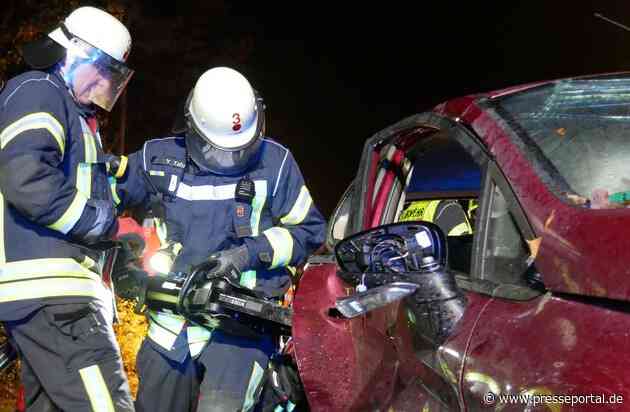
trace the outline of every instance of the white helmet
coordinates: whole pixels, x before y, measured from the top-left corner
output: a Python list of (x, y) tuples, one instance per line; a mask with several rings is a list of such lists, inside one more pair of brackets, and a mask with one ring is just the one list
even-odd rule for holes
[[(120, 21), (110, 14), (100, 9), (92, 7), (80, 7), (72, 12), (64, 21), (65, 28), (73, 35), (95, 47), (122, 63), (126, 61), (128, 55), (131, 47), (131, 37), (129, 31)], [(49, 37), (58, 43), (66, 49), (72, 49), (73, 45), (68, 37), (64, 33), (61, 26), (49, 34)]]
[(105, 81), (101, 82), (100, 87), (93, 87), (90, 91), (90, 101), (109, 111), (134, 72), (125, 65), (131, 46), (131, 36), (126, 27), (112, 15), (100, 9), (92, 7), (80, 7), (72, 12), (59, 27), (49, 33), (48, 37), (25, 46), (23, 52), (26, 62), (34, 68), (47, 68), (64, 59), (66, 68), (63, 74), (64, 78), (70, 86), (73, 82), (75, 74), (73, 70), (79, 66), (86, 63), (93, 65)]
[(228, 175), (241, 173), (255, 162), (261, 145), (264, 122), (264, 105), (246, 78), (235, 70), (225, 67), (216, 67), (205, 72), (198, 80), (186, 104), (188, 129), (187, 138), (187, 145), (191, 156), (200, 167), (215, 173)]

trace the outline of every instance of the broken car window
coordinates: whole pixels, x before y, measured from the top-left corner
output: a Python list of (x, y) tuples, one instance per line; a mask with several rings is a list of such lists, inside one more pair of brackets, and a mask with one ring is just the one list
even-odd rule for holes
[(599, 208), (622, 206), (630, 201), (630, 77), (603, 77), (597, 78), (564, 80), (502, 98), (499, 102), (500, 113), (506, 117), (510, 125), (523, 138), (524, 150), (534, 156), (543, 156), (538, 163), (544, 166), (550, 164), (549, 179), (543, 179), (556, 193), (560, 192), (568, 200), (575, 204)]

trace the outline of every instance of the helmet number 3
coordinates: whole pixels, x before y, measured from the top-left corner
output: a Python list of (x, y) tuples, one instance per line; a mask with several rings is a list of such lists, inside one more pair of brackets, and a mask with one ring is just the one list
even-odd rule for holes
[(238, 113), (234, 113), (232, 116), (233, 119), (232, 124), (233, 124), (232, 129), (234, 131), (239, 131), (241, 128), (241, 123), (240, 114)]

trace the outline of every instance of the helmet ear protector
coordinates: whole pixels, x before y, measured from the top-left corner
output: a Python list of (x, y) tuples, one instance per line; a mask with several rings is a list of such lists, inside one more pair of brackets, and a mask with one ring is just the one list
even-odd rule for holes
[(40, 38), (28, 43), (24, 44), (21, 48), (20, 52), (26, 64), (33, 69), (41, 70), (50, 68), (62, 60), (66, 55), (66, 49), (51, 38), (45, 34)]

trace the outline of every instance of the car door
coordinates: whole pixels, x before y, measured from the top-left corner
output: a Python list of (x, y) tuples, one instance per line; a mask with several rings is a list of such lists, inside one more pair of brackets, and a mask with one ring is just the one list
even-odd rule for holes
[[(627, 285), (627, 260), (618, 250), (627, 250), (625, 239), (618, 240), (610, 237), (622, 232), (628, 221), (627, 208), (603, 209), (569, 201), (576, 192), (582, 200), (591, 197), (594, 188), (604, 187), (612, 192), (626, 188), (623, 171), (627, 168), (628, 79), (607, 76), (598, 79), (570, 80), (520, 93), (498, 102), (486, 101), (481, 106), (502, 129), (493, 137), (496, 156), (490, 163), (485, 179), (481, 207), (481, 224), (469, 290), (474, 291), (483, 306), (468, 344), (461, 379), (461, 387), (466, 409), (470, 411), (604, 411), (629, 410), (622, 401), (630, 396), (627, 371), (630, 361), (625, 355), (630, 347), (628, 305), (623, 290)], [(564, 127), (572, 128), (567, 140), (563, 140)], [(605, 266), (600, 272), (590, 268), (593, 263)], [(589, 240), (589, 248), (579, 244)], [(597, 223), (586, 224), (591, 219)]]
[[(624, 353), (628, 348), (628, 339), (619, 336), (620, 325), (629, 325), (630, 320), (621, 305), (546, 291), (533, 263), (538, 241), (534, 236), (516, 197), (499, 169), (493, 163), (486, 177), (482, 204), (480, 238), (473, 273), (474, 278), (466, 287), (482, 306), (477, 315), (476, 325), (469, 339), (461, 377), (462, 394), (468, 411), (542, 411), (625, 410), (621, 400), (628, 396), (626, 387), (621, 381), (618, 372), (627, 362), (624, 356), (615, 359), (611, 354)], [(591, 343), (605, 341), (605, 348)]]
[[(441, 347), (433, 347), (419, 338), (403, 304), (395, 303), (352, 320), (339, 318), (332, 309), (336, 298), (354, 293), (355, 283), (342, 281), (333, 254), (314, 256), (308, 263), (295, 298), (293, 330), (298, 366), (312, 410), (382, 410), (387, 407), (396, 410), (415, 410), (419, 405), (427, 411), (459, 411), (464, 403), (458, 391), (468, 339), (484, 303), (475, 293), (469, 293), (466, 311), (453, 335)], [(357, 177), (342, 199), (329, 224), (328, 244), (330, 253), (340, 237), (394, 221), (405, 203), (406, 190), (415, 166), (410, 159), (426, 156), (425, 148), (440, 147), (444, 142), (455, 141), (476, 163), (480, 175), (485, 167), (486, 157), (483, 149), (466, 129), (447, 119), (428, 113), (406, 119), (378, 133), (366, 143)], [(448, 166), (439, 168), (443, 181), (453, 182), (456, 176), (448, 175)], [(430, 168), (424, 171), (421, 178), (432, 179)], [(425, 142), (420, 149), (416, 143), (420, 141)], [(467, 280), (467, 273), (459, 276)]]
[(468, 410), (521, 410), (528, 405), (512, 405), (500, 402), (499, 396), (528, 390), (532, 393), (548, 393), (549, 388), (533, 385), (525, 389), (519, 379), (531, 366), (528, 362), (535, 361), (536, 357), (529, 356), (529, 360), (522, 355), (528, 351), (538, 353), (535, 348), (540, 346), (544, 340), (535, 326), (536, 318), (549, 302), (549, 296), (543, 293), (538, 275), (532, 263), (532, 249), (536, 247), (536, 239), (509, 185), (496, 165), (490, 161), (484, 180), (477, 240), (471, 279), (461, 284), (471, 295), (475, 295), (481, 307), (477, 314), (476, 325), (469, 339), (461, 380), (462, 395)]
[[(304, 385), (311, 409), (315, 411), (355, 411), (378, 410), (390, 403), (395, 391), (400, 364), (393, 341), (387, 332), (398, 319), (398, 307), (390, 307), (372, 312), (363, 317), (350, 320), (340, 318), (331, 309), (335, 307), (335, 299), (354, 293), (355, 285), (344, 282), (337, 274), (339, 268), (332, 254), (335, 243), (343, 237), (380, 223), (383, 216), (392, 215), (396, 212), (405, 184), (404, 173), (409, 173), (409, 165), (404, 164), (403, 150), (394, 146), (392, 141), (407, 132), (414, 134), (433, 133), (438, 129), (426, 126), (419, 121), (408, 126), (378, 134), (366, 142), (360, 169), (366, 171), (365, 177), (359, 173), (342, 198), (330, 221), (327, 239), (328, 253), (312, 257), (308, 262), (296, 293), (294, 304), (293, 337), (300, 376)], [(369, 197), (369, 209), (376, 209), (378, 213), (365, 214), (365, 225), (357, 213), (361, 204)]]

